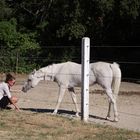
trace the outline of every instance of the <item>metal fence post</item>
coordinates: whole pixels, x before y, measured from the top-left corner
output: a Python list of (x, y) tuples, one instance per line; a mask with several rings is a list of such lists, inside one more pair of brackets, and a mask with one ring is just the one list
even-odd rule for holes
[(84, 37), (83, 39), (82, 37), (82, 78), (81, 76), (82, 80), (81, 95), (81, 119), (85, 121), (88, 121), (89, 115), (89, 69), (90, 53), (90, 39), (88, 37)]

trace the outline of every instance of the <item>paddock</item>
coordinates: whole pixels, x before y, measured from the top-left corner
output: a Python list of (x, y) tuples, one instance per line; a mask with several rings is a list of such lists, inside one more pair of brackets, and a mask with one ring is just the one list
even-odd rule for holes
[[(140, 88), (139, 84), (132, 83), (122, 82), (117, 102), (119, 115), (119, 122), (117, 122), (117, 123), (105, 120), (106, 115), (108, 108), (108, 102), (107, 97), (103, 92), (101, 87), (97, 85), (90, 87), (90, 91), (89, 112), (90, 116), (89, 118), (89, 122), (94, 123), (98, 123), (107, 125), (111, 125), (115, 127), (128, 129), (129, 130), (140, 131)], [(57, 101), (58, 95), (58, 87), (56, 83), (54, 82), (49, 82), (43, 81), (39, 83), (36, 87), (32, 89), (27, 93), (18, 92), (21, 88), (25, 79), (26, 79), (26, 76), (17, 76), (17, 78), (16, 78), (18, 82), (16, 84), (13, 88), (13, 94), (18, 95), (19, 99), (18, 105), (23, 111), (26, 110), (37, 112), (42, 112), (46, 113), (46, 117), (47, 117), (47, 113), (52, 113), (55, 107)], [(72, 118), (81, 120), (80, 119), (80, 117), (78, 118), (75, 117), (75, 107), (71, 98), (70, 93), (66, 92), (59, 109), (58, 114), (61, 115)], [(80, 88), (76, 88), (76, 92), (78, 103), (79, 109), (81, 106), (81, 90)]]

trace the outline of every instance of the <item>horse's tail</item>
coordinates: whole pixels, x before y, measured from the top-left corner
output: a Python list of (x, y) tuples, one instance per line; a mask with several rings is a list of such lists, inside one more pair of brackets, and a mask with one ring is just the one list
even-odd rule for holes
[(114, 62), (115, 63), (111, 64), (112, 72), (113, 70), (113, 75), (112, 88), (115, 98), (117, 99), (118, 94), (119, 92), (121, 81), (121, 71), (118, 64)]

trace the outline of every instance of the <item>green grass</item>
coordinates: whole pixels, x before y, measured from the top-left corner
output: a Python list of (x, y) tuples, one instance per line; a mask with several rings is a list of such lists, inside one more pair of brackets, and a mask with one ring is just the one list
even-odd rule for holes
[(3, 140), (140, 140), (140, 133), (138, 132), (129, 131), (127, 130), (114, 128), (110, 126), (104, 126), (96, 124), (91, 124), (85, 123), (79, 120), (70, 119), (63, 117), (50, 115), (46, 113), (35, 113), (27, 111), (23, 111), (19, 113), (14, 111), (6, 110), (4, 111), (0, 111), (0, 139)]

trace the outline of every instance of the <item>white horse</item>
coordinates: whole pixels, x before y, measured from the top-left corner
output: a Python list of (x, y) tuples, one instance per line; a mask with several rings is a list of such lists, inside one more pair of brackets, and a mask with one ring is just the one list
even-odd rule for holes
[[(81, 81), (81, 64), (79, 64), (72, 62), (64, 62), (66, 63), (53, 64), (42, 68), (37, 71), (35, 69), (29, 76), (27, 82), (26, 81), (22, 89), (23, 92), (27, 92), (29, 89), (33, 88), (42, 80), (49, 80), (57, 82), (59, 87), (59, 94), (57, 103), (55, 109), (53, 113), (56, 114), (59, 108), (61, 102), (65, 92), (67, 88), (69, 92), (70, 92), (74, 103), (76, 108), (76, 115), (77, 117), (79, 113), (79, 109), (77, 103), (76, 95), (74, 89), (74, 87), (78, 86), (80, 87), (82, 82)], [(103, 62), (97, 62), (95, 63), (91, 63), (90, 66), (90, 71), (89, 84), (90, 86), (94, 84), (94, 83), (98, 83), (100, 85), (104, 88), (109, 99), (109, 108), (107, 116), (107, 120), (110, 116), (110, 112), (111, 104), (113, 104), (114, 114), (114, 121), (118, 121), (118, 115), (116, 103), (116, 97), (112, 93), (118, 94), (121, 81), (121, 72), (119, 66), (115, 63), (112, 64)]]

